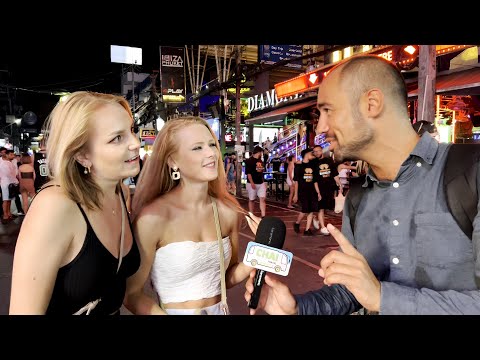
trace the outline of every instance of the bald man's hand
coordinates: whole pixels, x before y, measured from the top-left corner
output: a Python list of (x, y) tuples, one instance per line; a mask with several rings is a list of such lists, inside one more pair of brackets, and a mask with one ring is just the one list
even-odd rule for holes
[(362, 306), (371, 311), (380, 311), (381, 285), (373, 273), (366, 260), (352, 245), (340, 231), (332, 225), (328, 223), (327, 228), (340, 247), (341, 251), (334, 250), (329, 253), (321, 260), (320, 264), (319, 275), (324, 278), (324, 283), (328, 286), (335, 284), (340, 284), (345, 286), (355, 297)]

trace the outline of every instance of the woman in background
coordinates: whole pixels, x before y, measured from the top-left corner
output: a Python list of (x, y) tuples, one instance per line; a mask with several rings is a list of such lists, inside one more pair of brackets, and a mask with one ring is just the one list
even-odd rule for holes
[(289, 187), (289, 196), (287, 208), (293, 209), (294, 207), (292, 204), (293, 198), (295, 193), (295, 189), (296, 183), (293, 181), (295, 164), (295, 156), (290, 154), (287, 158), (287, 176), (286, 181)]
[(226, 170), (227, 184), (227, 188), (228, 192), (235, 196), (236, 192), (236, 160), (235, 162), (236, 157), (235, 153), (231, 153), (228, 157), (228, 159), (226, 162)]
[(35, 172), (34, 168), (32, 164), (32, 157), (27, 153), (23, 153), (21, 159), (21, 164), (19, 167), (19, 181), (20, 193), (22, 197), (22, 202), (23, 208), (25, 215), (28, 211), (29, 205), (29, 201), (33, 198), (36, 192), (35, 191), (34, 183), (35, 179)]

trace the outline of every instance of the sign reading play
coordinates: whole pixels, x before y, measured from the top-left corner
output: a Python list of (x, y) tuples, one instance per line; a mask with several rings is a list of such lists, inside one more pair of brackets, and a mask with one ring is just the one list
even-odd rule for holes
[(160, 46), (160, 61), (161, 83), (161, 90), (164, 102), (185, 102), (185, 96), (186, 92), (185, 87), (185, 51), (183, 47), (172, 47)]

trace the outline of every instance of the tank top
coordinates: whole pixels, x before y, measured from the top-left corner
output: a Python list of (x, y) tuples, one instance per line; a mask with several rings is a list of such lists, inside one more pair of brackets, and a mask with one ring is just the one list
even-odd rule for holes
[[(217, 240), (202, 242), (186, 241), (174, 242), (157, 249), (155, 255), (151, 270), (151, 278), (153, 287), (157, 293), (162, 303), (181, 302), (213, 297), (221, 293), (221, 276), (219, 262), (219, 244)], [(232, 254), (231, 242), (228, 235), (222, 239), (224, 251), (225, 268), (228, 267)]]
[(20, 175), (21, 179), (33, 179), (33, 174), (35, 173), (31, 172), (20, 172)]
[[(140, 256), (138, 247), (134, 237), (131, 223), (127, 216), (130, 229), (133, 237), (132, 246), (128, 253), (124, 255), (120, 268), (117, 274), (118, 259), (109, 252), (100, 241), (94, 231), (84, 211), (77, 202), (77, 205), (87, 223), (87, 230), (84, 243), (80, 251), (72, 261), (59, 269), (46, 315), (70, 315), (77, 311), (91, 301), (101, 298), (97, 306), (91, 311), (90, 315), (100, 315), (119, 314), (119, 310), (122, 305), (126, 288), (126, 279), (137, 271), (140, 265)], [(122, 199), (125, 203), (122, 192)]]
[(35, 179), (34, 184), (36, 192), (46, 183), (49, 181), (49, 173), (46, 156), (46, 153), (39, 152), (34, 155), (34, 161), (33, 165), (35, 173)]

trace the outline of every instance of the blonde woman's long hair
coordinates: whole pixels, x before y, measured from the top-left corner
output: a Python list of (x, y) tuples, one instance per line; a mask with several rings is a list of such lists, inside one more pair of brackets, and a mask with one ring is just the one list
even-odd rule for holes
[(115, 95), (83, 91), (70, 94), (65, 101), (58, 102), (46, 120), (44, 127), (44, 133), (46, 137), (46, 155), (51, 180), (61, 187), (72, 201), (83, 204), (90, 209), (101, 209), (101, 198), (103, 194), (99, 186), (89, 174), (84, 174), (84, 167), (75, 160), (75, 155), (87, 149), (87, 143), (90, 137), (90, 132), (94, 124), (90, 125), (91, 119), (100, 108), (108, 104), (120, 104), (133, 120), (129, 104), (123, 97)]
[(140, 174), (133, 199), (132, 207), (133, 213), (133, 219), (135, 219), (143, 208), (159, 197), (169, 192), (179, 184), (180, 180), (173, 180), (171, 177), (171, 170), (168, 165), (168, 160), (172, 155), (178, 151), (178, 145), (182, 140), (175, 137), (179, 131), (188, 126), (196, 124), (204, 125), (209, 131), (215, 141), (215, 145), (218, 151), (217, 166), (218, 177), (208, 183), (208, 194), (218, 199), (239, 212), (245, 213), (245, 211), (234, 197), (227, 191), (225, 170), (221, 156), (219, 143), (214, 133), (207, 122), (202, 118), (194, 116), (186, 116), (167, 121), (157, 136), (153, 146), (152, 152)]

